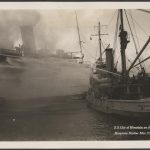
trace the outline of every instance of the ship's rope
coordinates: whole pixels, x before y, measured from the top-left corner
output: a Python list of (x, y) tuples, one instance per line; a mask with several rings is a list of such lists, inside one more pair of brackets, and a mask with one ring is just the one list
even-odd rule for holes
[[(150, 59), (150, 56), (146, 58), (140, 62), (141, 64), (142, 63)], [(140, 64), (138, 63), (139, 64), (134, 65), (134, 67), (138, 66)]]
[(99, 50), (99, 46), (97, 44), (96, 54), (94, 59), (96, 60), (97, 59), (97, 55)]
[[(121, 56), (120, 54), (117, 59), (117, 61), (114, 67), (117, 68), (118, 63)], [(131, 64), (132, 63), (130, 59), (126, 56), (129, 63)], [(137, 69), (139, 72), (139, 68), (135, 66), (134, 69)]]
[(116, 27), (115, 31), (115, 35), (113, 45), (114, 53), (116, 48), (117, 42), (117, 38), (118, 36), (117, 37), (118, 33), (119, 19), (119, 13), (118, 11), (117, 18)]
[[(101, 40), (102, 46), (102, 47), (104, 50), (102, 52), (102, 57), (105, 52), (106, 47), (103, 45), (107, 43), (105, 43), (102, 41)], [(95, 59), (97, 58), (97, 54), (99, 50), (99, 48), (97, 47)]]
[[(145, 30), (144, 31), (144, 27), (143, 29), (142, 26), (134, 19), (136, 18), (133, 18), (131, 13), (129, 13), (129, 14), (132, 19), (136, 24), (139, 28), (139, 30), (140, 28), (142, 32), (148, 37), (149, 37), (149, 36)], [(145, 63), (143, 62), (144, 68), (146, 68)], [(138, 40), (139, 38), (137, 35), (136, 35), (135, 34), (136, 38), (138, 37)], [(142, 41), (145, 41), (143, 39), (139, 39)], [(137, 63), (140, 64), (142, 63)], [(143, 58), (141, 59), (143, 60)]]
[[(116, 26), (114, 39), (113, 46), (113, 55), (115, 59), (115, 53), (117, 49), (117, 39), (118, 35), (119, 21), (119, 13), (118, 11), (117, 18)], [(117, 67), (118, 61), (119, 58), (118, 58), (115, 65), (115, 69)], [(119, 57), (120, 57), (120, 56), (119, 55)]]
[(106, 70), (98, 68), (96, 68), (97, 70), (108, 73), (109, 74), (111, 74), (115, 76), (122, 77), (122, 75), (117, 73), (116, 73)]
[[(132, 21), (133, 27), (135, 34), (135, 38), (136, 36), (138, 48), (140, 48), (139, 39), (137, 35), (135, 24), (133, 18), (131, 11), (129, 13)], [(126, 12), (128, 13), (127, 10)]]
[[(140, 38), (138, 37), (139, 40), (144, 42), (146, 41), (142, 38)], [(137, 38), (137, 35), (133, 34), (134, 37)], [(131, 35), (130, 32), (129, 35)]]
[[(117, 39), (118, 35), (117, 37), (118, 32), (119, 20), (119, 14), (118, 12), (117, 19), (116, 28), (115, 32), (114, 45), (113, 47), (114, 51), (114, 53), (117, 45)], [(119, 55), (116, 62), (115, 67), (116, 68), (118, 64), (119, 58), (120, 60), (120, 55)], [(127, 58), (128, 61), (131, 65), (131, 60), (130, 62), (129, 58)], [(139, 72), (139, 68), (136, 67), (136, 68)], [(133, 36), (133, 33), (132, 34)]]
[(93, 57), (92, 54), (88, 51), (87, 50), (84, 46), (83, 48), (86, 52), (88, 55), (89, 56), (94, 59), (95, 59), (94, 55)]
[[(133, 34), (129, 20), (127, 15), (126, 10), (124, 10), (125, 14), (128, 24), (132, 37), (136, 51), (137, 56), (138, 54), (138, 49), (136, 44), (135, 39), (133, 35)], [(141, 64), (140, 63), (140, 67), (143, 68)], [(141, 60), (139, 59), (138, 58), (139, 62), (139, 64)], [(141, 70), (142, 70), (142, 69), (141, 68)]]
[[(134, 19), (136, 18), (132, 18), (136, 24), (141, 30), (141, 32), (142, 30), (144, 34), (149, 37), (149, 36), (142, 26), (137, 22), (138, 21)], [(129, 12), (129, 14), (131, 18), (131, 14)]]
[(117, 12), (117, 9), (112, 16), (109, 22), (108, 23), (109, 28), (113, 20), (114, 19)]
[(149, 15), (150, 13), (150, 11), (145, 9), (137, 9), (137, 10), (148, 13)]
[[(131, 60), (128, 58), (127, 59), (130, 64), (132, 64)], [(139, 71), (141, 70), (137, 67), (134, 67)]]
[[(133, 27), (135, 34), (135, 36), (133, 35), (131, 35), (135, 37), (136, 37), (137, 41), (138, 47), (140, 50), (139, 37), (138, 38), (135, 25), (131, 11), (129, 12), (131, 13), (129, 13), (126, 11), (129, 15), (130, 14), (131, 19), (132, 21)], [(143, 61), (144, 69), (145, 67), (145, 63)], [(142, 56), (141, 58), (141, 62), (143, 60)], [(142, 65), (139, 66), (142, 67)], [(141, 64), (140, 61), (139, 63)]]
[(105, 50), (104, 43), (101, 41), (103, 49)]

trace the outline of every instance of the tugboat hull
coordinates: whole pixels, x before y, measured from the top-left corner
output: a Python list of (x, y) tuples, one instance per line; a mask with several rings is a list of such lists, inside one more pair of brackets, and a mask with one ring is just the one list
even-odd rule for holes
[(89, 106), (98, 111), (108, 114), (114, 114), (123, 116), (134, 117), (150, 117), (150, 97), (145, 99), (131, 100), (125, 100), (119, 99), (121, 100), (109, 99), (99, 99), (95, 98), (93, 94), (88, 94), (87, 97), (87, 102), (88, 106)]

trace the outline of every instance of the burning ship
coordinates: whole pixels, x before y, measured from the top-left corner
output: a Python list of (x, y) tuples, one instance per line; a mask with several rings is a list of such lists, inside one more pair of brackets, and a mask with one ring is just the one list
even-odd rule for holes
[[(126, 63), (127, 58), (126, 55), (126, 51), (129, 41), (128, 37), (128, 33), (125, 29), (124, 20), (124, 16), (126, 16), (128, 22), (129, 28), (132, 32), (128, 17), (125, 10), (120, 9), (118, 12), (117, 27), (116, 36), (118, 35), (120, 40), (121, 65), (122, 70), (120, 73), (117, 69), (114, 63), (114, 50), (108, 46), (105, 50), (106, 61), (102, 61), (102, 53), (100, 48), (100, 58), (96, 61), (96, 66), (93, 70), (90, 77), (90, 87), (88, 91), (87, 98), (87, 104), (94, 109), (98, 111), (103, 112), (107, 114), (113, 114), (131, 117), (149, 117), (150, 113), (150, 77), (148, 73), (146, 73), (145, 69), (142, 65), (143, 62), (147, 61), (150, 57), (148, 57), (143, 60), (140, 58), (142, 54), (148, 45), (150, 41), (150, 36), (147, 40), (139, 52), (137, 52), (137, 55), (134, 60), (131, 64), (127, 70)], [(130, 72), (133, 68), (139, 66), (140, 68), (137, 75), (130, 76)], [(150, 12), (145, 10), (140, 10), (149, 13)], [(132, 37), (132, 38), (134, 42), (134, 37)], [(101, 43), (101, 38), (99, 40)], [(119, 31), (119, 36), (118, 34)], [(100, 38), (100, 33), (99, 36)]]
[[(27, 56), (34, 56), (35, 54), (35, 49), (36, 51), (35, 44), (35, 43), (33, 31), (33, 27), (31, 26), (24, 26), (20, 27), (20, 28), (23, 41), (23, 45), (16, 46), (16, 47), (12, 49), (0, 48), (0, 62), (1, 67), (7, 67), (10, 68), (14, 66), (14, 68), (16, 68), (22, 65), (23, 61), (22, 59), (24, 55)], [(5, 63), (5, 66), (4, 65)]]

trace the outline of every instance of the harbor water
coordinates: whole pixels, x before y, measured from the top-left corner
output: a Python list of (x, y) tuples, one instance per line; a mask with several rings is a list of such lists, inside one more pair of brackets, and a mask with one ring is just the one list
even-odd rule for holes
[[(88, 89), (89, 79), (89, 68), (83, 65), (70, 62), (63, 60), (59, 60), (50, 58), (52, 59), (40, 60), (37, 59), (33, 60), (26, 60), (20, 71), (8, 68), (1, 68), (1, 74), (0, 79), (1, 83), (0, 88), (0, 141), (92, 141), (115, 140), (145, 140), (150, 139), (150, 135), (145, 135), (144, 132), (150, 130), (136, 129), (139, 127), (149, 127), (150, 121), (148, 120), (132, 119), (108, 115), (96, 111), (88, 107), (86, 103), (86, 93)], [(134, 128), (127, 131), (125, 127), (130, 127)], [(141, 132), (140, 136), (135, 134)], [(128, 132), (133, 132), (129, 134), (125, 134)]]
[(129, 120), (128, 118), (124, 118), (115, 116), (106, 115), (95, 111), (87, 107), (85, 100), (83, 95), (75, 95), (71, 96), (53, 97), (50, 104), (48, 103), (49, 99), (42, 99), (48, 105), (40, 105), (28, 110), (18, 110), (16, 111), (10, 110), (6, 112), (0, 112), (0, 125), (1, 123), (0, 132), (0, 140), (3, 141), (89, 141), (116, 140), (135, 140), (150, 139), (150, 136), (141, 135), (137, 136), (133, 134), (131, 135), (115, 135), (114, 126), (131, 126), (135, 127), (140, 126), (148, 126), (148, 122), (144, 123), (143, 121), (137, 120)]

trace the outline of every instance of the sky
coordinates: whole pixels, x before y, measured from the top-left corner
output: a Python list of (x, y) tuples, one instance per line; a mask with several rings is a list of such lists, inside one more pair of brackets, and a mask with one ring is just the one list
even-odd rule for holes
[[(93, 62), (99, 57), (99, 53), (98, 36), (92, 36), (92, 40), (90, 40), (91, 34), (98, 34), (98, 22), (102, 23), (101, 24), (101, 33), (108, 34), (102, 36), (103, 50), (109, 43), (111, 48), (113, 46), (117, 19), (118, 9), (78, 9), (38, 9), (34, 10), (30, 9), (19, 10), (19, 9), (0, 10), (0, 34), (1, 32), (0, 41), (0, 46), (6, 48), (12, 48), (12, 46), (22, 43), (21, 38), (20, 29), (19, 27), (23, 25), (32, 25), (34, 28), (35, 40), (37, 49), (47, 49), (51, 52), (53, 52), (57, 49), (62, 49), (67, 52), (73, 52), (81, 50), (80, 49), (77, 29), (76, 22), (75, 10), (77, 14), (80, 33), (81, 39), (84, 43), (83, 44), (83, 52), (85, 55), (85, 60)], [(137, 10), (132, 9), (130, 10), (126, 10), (134, 36), (137, 46), (139, 51), (144, 44), (148, 38), (150, 34), (150, 14)], [(127, 47), (126, 54), (129, 59), (133, 61), (136, 55), (134, 46), (129, 26), (128, 25), (127, 20), (124, 13), (124, 20), (125, 30), (129, 31), (130, 42)], [(117, 48), (115, 54), (115, 62), (120, 60), (119, 39), (118, 37), (117, 44)], [(143, 59), (150, 54), (148, 46), (142, 56)], [(127, 68), (130, 64), (127, 60)], [(131, 15), (134, 21), (132, 22)], [(146, 62), (145, 65), (149, 65)], [(105, 55), (102, 57), (105, 58)]]

